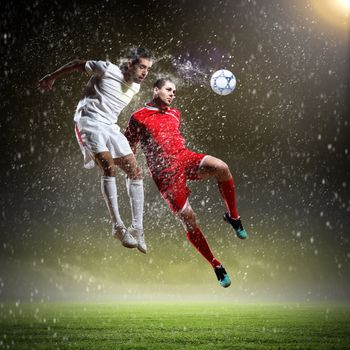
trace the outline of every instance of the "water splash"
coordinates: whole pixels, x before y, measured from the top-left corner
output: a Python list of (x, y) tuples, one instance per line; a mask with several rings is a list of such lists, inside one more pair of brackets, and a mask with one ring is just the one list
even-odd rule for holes
[(177, 56), (167, 54), (157, 58), (156, 63), (167, 60), (170, 64), (172, 73), (170, 74), (167, 73), (166, 75), (171, 77), (171, 79), (175, 82), (177, 86), (182, 86), (199, 85), (206, 84), (208, 80), (208, 74), (199, 61), (194, 59), (190, 59), (181, 55)]

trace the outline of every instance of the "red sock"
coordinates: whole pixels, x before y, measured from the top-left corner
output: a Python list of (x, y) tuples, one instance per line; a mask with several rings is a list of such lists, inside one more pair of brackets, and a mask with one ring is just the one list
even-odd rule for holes
[(240, 218), (236, 207), (236, 202), (233, 177), (226, 181), (219, 181), (218, 184), (219, 189), (222, 197), (223, 197), (225, 204), (229, 214), (232, 218), (236, 219)]
[(199, 228), (195, 229), (186, 233), (188, 239), (202, 256), (210, 263), (213, 267), (214, 268), (221, 265), (221, 263), (214, 257), (208, 244), (204, 236)]

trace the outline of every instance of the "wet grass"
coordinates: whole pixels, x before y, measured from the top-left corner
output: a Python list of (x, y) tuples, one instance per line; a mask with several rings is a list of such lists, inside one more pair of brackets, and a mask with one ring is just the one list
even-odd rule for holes
[(335, 304), (258, 304), (241, 305), (236, 303), (155, 303), (149, 303), (79, 304), (81, 303), (12, 304), (2, 304), (0, 311), (0, 349), (82, 349), (86, 350), (93, 349), (133, 349), (137, 350), (150, 349), (213, 349), (217, 350), (226, 349), (345, 349), (350, 348), (350, 306)]

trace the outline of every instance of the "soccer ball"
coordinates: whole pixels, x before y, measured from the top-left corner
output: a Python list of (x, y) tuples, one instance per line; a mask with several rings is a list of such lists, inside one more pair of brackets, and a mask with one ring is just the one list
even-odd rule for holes
[(233, 73), (227, 70), (223, 69), (216, 71), (212, 76), (210, 81), (210, 85), (213, 91), (218, 94), (221, 95), (227, 95), (231, 93), (235, 89), (236, 83), (236, 79)]

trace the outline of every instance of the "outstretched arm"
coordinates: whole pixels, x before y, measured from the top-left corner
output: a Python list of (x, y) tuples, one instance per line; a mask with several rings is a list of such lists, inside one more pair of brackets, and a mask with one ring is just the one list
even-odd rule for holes
[(56, 79), (68, 73), (75, 71), (86, 72), (85, 68), (86, 60), (74, 59), (76, 60), (71, 61), (50, 74), (45, 75), (38, 83), (37, 88), (44, 91), (46, 90), (50, 90), (52, 87)]
[(134, 116), (132, 116), (129, 121), (125, 132), (124, 133), (125, 136), (129, 142), (131, 149), (132, 150), (134, 154), (136, 154), (137, 148), (140, 138), (139, 132), (140, 128), (138, 127), (137, 123), (133, 117)]

